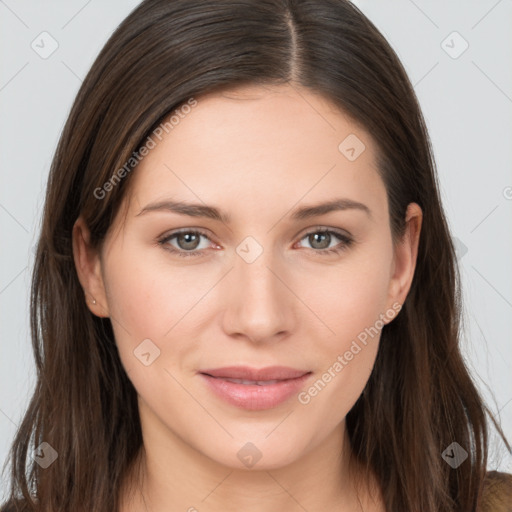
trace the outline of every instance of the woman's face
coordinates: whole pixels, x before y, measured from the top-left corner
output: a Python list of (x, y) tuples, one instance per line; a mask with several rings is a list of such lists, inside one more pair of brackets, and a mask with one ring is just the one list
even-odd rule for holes
[[(232, 467), (276, 468), (292, 462), (339, 437), (346, 415), (363, 390), (375, 363), (381, 328), (397, 315), (412, 282), (421, 212), (414, 204), (408, 209), (408, 234), (400, 246), (392, 246), (386, 190), (375, 166), (376, 147), (367, 133), (323, 98), (304, 89), (280, 86), (272, 88), (248, 87), (197, 98), (197, 104), (156, 143), (131, 175), (130, 194), (113, 223), (99, 254), (84, 250), (88, 232), (79, 220), (75, 234), (77, 268), (87, 296), (98, 302), (88, 305), (95, 314), (111, 318), (121, 360), (138, 394), (143, 431), (163, 440), (179, 441), (210, 459)], [(304, 377), (284, 381), (291, 373), (256, 374), (219, 371), (221, 377), (205, 376), (203, 372), (229, 367), (243, 367), (255, 370), (276, 366), (285, 367)], [(225, 380), (232, 377), (254, 382), (238, 383)]]

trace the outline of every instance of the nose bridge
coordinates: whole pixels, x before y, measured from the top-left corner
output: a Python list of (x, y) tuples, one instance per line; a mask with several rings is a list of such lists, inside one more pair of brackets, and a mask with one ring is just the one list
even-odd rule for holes
[(282, 267), (276, 260), (271, 246), (264, 247), (255, 237), (248, 236), (237, 246), (233, 269), (228, 285), (230, 289), (224, 326), (227, 332), (244, 335), (254, 341), (270, 339), (275, 335), (292, 329), (293, 305), (290, 300), (292, 296), (280, 279), (285, 280), (284, 276), (275, 277), (281, 273)]

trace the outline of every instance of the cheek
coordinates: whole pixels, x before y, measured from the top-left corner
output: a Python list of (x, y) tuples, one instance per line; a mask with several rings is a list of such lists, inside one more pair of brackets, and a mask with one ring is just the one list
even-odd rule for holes
[[(305, 390), (301, 403), (322, 409), (338, 421), (350, 410), (364, 388), (371, 373), (378, 350), (381, 331), (385, 324), (383, 320), (391, 320), (394, 315), (390, 317), (387, 302), (391, 262), (391, 246), (386, 246), (386, 241), (382, 239), (382, 244), (361, 252), (338, 266), (335, 271), (333, 267), (316, 273), (314, 282), (315, 286), (304, 287), (301, 292), (305, 297), (304, 301), (310, 306), (328, 329), (321, 327), (321, 323), (311, 321), (304, 327), (308, 330), (307, 339), (315, 339), (316, 350), (321, 364), (317, 369), (318, 377), (311, 388)], [(307, 283), (311, 284), (311, 279), (306, 279)], [(334, 403), (340, 407), (330, 407)]]
[(153, 338), (158, 340), (164, 337), (180, 319), (184, 317), (198, 302), (208, 289), (207, 283), (213, 280), (201, 275), (199, 270), (196, 275), (168, 262), (161, 254), (155, 254), (160, 250), (149, 251), (140, 249), (134, 243), (125, 254), (113, 254), (105, 275), (107, 286), (107, 298), (112, 319), (123, 325), (133, 339)]
[[(297, 281), (297, 293), (323, 323), (322, 332), (325, 336), (319, 336), (328, 344), (326, 350), (341, 349), (366, 328), (373, 326), (387, 308), (392, 258), (392, 249), (386, 238), (383, 236), (370, 244), (360, 247), (352, 253), (347, 253), (346, 257), (334, 266), (325, 266), (317, 265), (302, 269), (301, 279)], [(321, 325), (317, 321), (316, 326)]]
[[(140, 396), (157, 408), (167, 408), (172, 411), (174, 407), (184, 406), (187, 398), (176, 381), (172, 378), (181, 362), (194, 347), (190, 342), (190, 333), (184, 332), (186, 324), (187, 313), (205, 292), (199, 289), (187, 281), (185, 273), (169, 267), (163, 268), (161, 262), (148, 260), (148, 254), (140, 251), (134, 245), (121, 253), (111, 253), (105, 276), (108, 304), (116, 343), (121, 361), (126, 372)], [(165, 342), (172, 339), (172, 346)]]
[[(134, 243), (129, 250), (112, 252), (104, 274), (110, 315), (116, 341), (121, 359), (126, 370), (134, 380), (140, 381), (138, 375), (144, 375), (144, 381), (139, 383), (143, 386), (149, 385), (157, 369), (161, 367), (171, 368), (170, 362), (181, 357), (182, 352), (187, 348), (184, 343), (191, 338), (181, 331), (185, 326), (187, 314), (206, 292), (206, 285), (196, 281), (190, 282), (190, 274), (184, 272), (177, 267), (173, 268), (168, 264), (163, 266), (162, 261), (151, 260), (146, 251), (139, 250)], [(173, 338), (172, 355), (164, 339)], [(145, 367), (143, 355), (149, 352), (146, 361), (151, 363)]]

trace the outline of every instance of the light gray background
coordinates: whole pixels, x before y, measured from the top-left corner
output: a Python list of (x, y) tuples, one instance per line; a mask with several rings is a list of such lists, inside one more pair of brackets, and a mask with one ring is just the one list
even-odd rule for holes
[[(466, 329), (463, 349), (480, 388), (493, 411), (499, 413), (505, 433), (512, 438), (512, 145), (512, 0), (435, 1), (419, 0), (356, 0), (356, 4), (375, 23), (398, 53), (414, 85), (429, 127), (438, 166), (443, 201), (453, 235), (457, 240), (466, 304)], [(4, 462), (17, 425), (20, 421), (35, 381), (34, 370), (28, 327), (28, 295), (34, 244), (38, 233), (44, 190), (51, 159), (68, 112), (82, 80), (105, 41), (119, 23), (139, 2), (135, 0), (73, 0), (31, 1), (0, 0), (0, 44), (3, 52), (0, 67), (0, 181), (0, 315), (0, 465)], [(490, 467), (512, 472), (512, 458), (499, 443), (493, 441)], [(39, 36), (45, 30), (58, 42), (58, 49), (45, 60), (30, 47), (33, 41), (48, 50), (52, 41), (46, 36)], [(0, 499), (7, 483), (1, 482)], [(459, 56), (467, 41), (469, 47)]]

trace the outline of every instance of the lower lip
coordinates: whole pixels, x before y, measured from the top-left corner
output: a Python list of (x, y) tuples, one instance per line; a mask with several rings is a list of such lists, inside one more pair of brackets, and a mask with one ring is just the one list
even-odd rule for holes
[(200, 374), (212, 391), (218, 396), (222, 398), (229, 403), (243, 409), (256, 411), (261, 410), (270, 409), (286, 401), (292, 396), (300, 391), (304, 384), (311, 374), (307, 373), (301, 377), (290, 379), (267, 385), (257, 385), (233, 383), (222, 378), (217, 378), (204, 374)]

